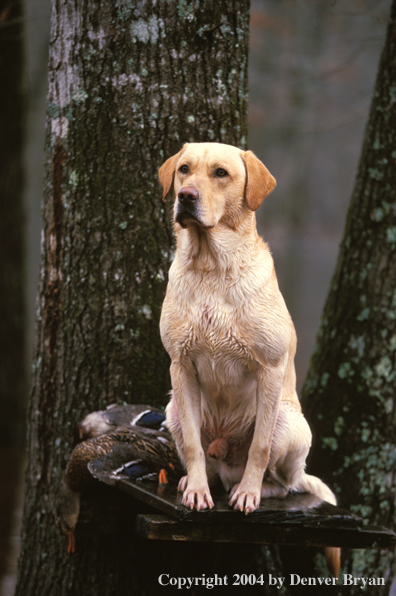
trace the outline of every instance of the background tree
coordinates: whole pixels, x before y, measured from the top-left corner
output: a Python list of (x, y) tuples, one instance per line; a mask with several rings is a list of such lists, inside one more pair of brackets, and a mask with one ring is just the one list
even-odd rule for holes
[(1, 83), (0, 102), (0, 477), (7, 478), (0, 495), (0, 547), (0, 581), (5, 570), (7, 557), (10, 549), (10, 536), (12, 520), (12, 508), (20, 476), (25, 426), (25, 411), (28, 393), (25, 330), (26, 319), (25, 304), (25, 224), (23, 198), (24, 182), (23, 153), (25, 110), (24, 66), (23, 62), (24, 46), (22, 15), (22, 1), (0, 0), (0, 79)]
[(262, 158), (277, 180), (277, 188), (257, 213), (258, 228), (273, 252), (279, 284), (297, 330), (298, 344), (296, 363), (298, 387), (300, 391), (307, 371), (325, 301), (335, 266), (353, 186), (380, 56), (384, 43), (391, 2), (383, 0), (373, 3), (368, 0), (339, 0), (335, 2), (303, 0), (297, 3), (292, 0), (252, 0), (249, 66), (249, 148)]
[(46, 145), (45, 152), (44, 224), (37, 327), (38, 341), (34, 365), (34, 384), (30, 403), (26, 491), (17, 595), (145, 593), (149, 576), (155, 576), (155, 564), (170, 568), (173, 549), (137, 544), (123, 527), (123, 540), (113, 534), (106, 537), (95, 527), (80, 531), (77, 553), (71, 558), (65, 554), (65, 543), (56, 533), (51, 505), (71, 450), (75, 425), (87, 413), (116, 401), (164, 403), (169, 389), (168, 360), (159, 338), (158, 323), (173, 246), (170, 218), (162, 203), (156, 172), (163, 160), (178, 150), (183, 142), (211, 140), (246, 146), (246, 102), (249, 0), (187, 3), (183, 0), (164, 2), (71, 2), (60, 0), (53, 3), (50, 50)]
[(1, 365), (0, 370), (0, 443), (8, 443), (18, 437), (20, 441), (24, 432), (24, 408), (26, 397), (26, 365), (24, 327), (25, 321), (25, 279), (24, 238), (25, 228), (23, 202), (23, 161), (22, 157), (24, 122), (23, 49), (23, 30), (21, 22), (22, 8), (21, 2), (11, 2), (0, 0), (0, 79), (6, 92), (0, 94), (0, 194), (0, 319), (1, 323), (0, 344)]
[[(326, 481), (336, 489), (341, 504), (351, 509), (372, 523), (395, 529), (396, 477), (396, 418), (395, 395), (396, 361), (396, 125), (396, 2), (393, 0), (384, 49), (381, 58), (359, 166), (335, 273), (331, 285), (302, 397), (304, 409), (316, 435), (310, 466), (313, 472), (320, 472)], [(394, 553), (356, 550), (345, 555), (344, 570), (359, 576), (386, 577), (388, 584), (383, 588), (371, 588), (370, 594), (387, 594), (396, 569)], [(360, 587), (350, 588), (349, 594), (359, 593)]]

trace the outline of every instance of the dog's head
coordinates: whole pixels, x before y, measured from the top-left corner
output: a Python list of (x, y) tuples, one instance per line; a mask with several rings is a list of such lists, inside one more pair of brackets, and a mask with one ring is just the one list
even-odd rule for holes
[(184, 228), (197, 223), (201, 228), (210, 229), (220, 222), (235, 228), (244, 210), (255, 211), (276, 185), (276, 181), (261, 161), (250, 151), (243, 151), (233, 146), (219, 143), (186, 143), (178, 153), (167, 160), (159, 170), (159, 177), (163, 190), (163, 201), (174, 183), (175, 195), (174, 220)]

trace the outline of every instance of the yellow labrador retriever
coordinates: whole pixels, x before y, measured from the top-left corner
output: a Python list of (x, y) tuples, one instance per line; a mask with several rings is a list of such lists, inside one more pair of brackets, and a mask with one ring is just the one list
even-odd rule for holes
[(290, 491), (309, 492), (335, 505), (334, 494), (321, 480), (305, 473), (305, 461), (311, 445), (311, 431), (302, 413), (297, 395), (294, 363), (296, 336), (292, 321), (278, 287), (273, 261), (267, 245), (257, 234), (255, 211), (277, 183), (267, 169), (251, 151), (244, 151), (229, 145), (214, 143), (193, 143), (184, 145), (181, 151), (166, 161), (158, 171), (164, 199), (175, 184), (174, 222), (177, 244), (175, 258), (169, 272), (169, 280), (160, 323), (162, 341), (171, 358), (172, 397), (167, 409), (167, 423), (188, 473), (179, 483), (185, 506), (199, 510), (214, 507), (209, 486), (216, 477), (220, 478), (226, 490), (230, 490), (230, 505), (248, 514), (258, 508), (261, 497), (284, 496)]

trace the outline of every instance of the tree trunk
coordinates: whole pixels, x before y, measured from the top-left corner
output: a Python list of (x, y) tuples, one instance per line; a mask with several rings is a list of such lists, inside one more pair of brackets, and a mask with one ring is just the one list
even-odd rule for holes
[[(157, 584), (156, 571), (172, 572), (172, 563), (184, 553), (194, 559), (194, 551), (183, 546), (140, 544), (127, 529), (129, 517), (119, 533), (102, 534), (110, 516), (107, 506), (100, 509), (101, 527), (88, 524), (77, 528), (77, 553), (68, 558), (64, 541), (55, 531), (52, 503), (72, 448), (75, 425), (86, 413), (118, 401), (164, 404), (170, 387), (168, 359), (160, 341), (158, 324), (173, 247), (169, 206), (163, 207), (156, 169), (186, 141), (217, 141), (246, 146), (247, 71), (249, 0), (186, 2), (182, 0), (131, 2), (53, 0), (50, 52), (48, 110), (45, 157), (44, 220), (37, 329), (38, 340), (34, 366), (34, 382), (30, 405), (26, 492), (17, 596), (142, 594), (165, 589)], [(103, 491), (106, 504), (109, 492)]]
[[(303, 390), (303, 408), (316, 435), (309, 469), (321, 475), (338, 493), (340, 503), (361, 515), (371, 523), (380, 524), (395, 530), (396, 476), (396, 419), (395, 396), (396, 362), (396, 206), (395, 198), (396, 178), (396, 4), (393, 0), (386, 40), (381, 59), (361, 157), (335, 274), (332, 281), (308, 375)], [(357, 550), (345, 553), (344, 570), (357, 576), (385, 577), (387, 586), (366, 588), (366, 594), (384, 595), (388, 593), (396, 567), (393, 553)], [(361, 594), (359, 585), (349, 588), (348, 595)]]

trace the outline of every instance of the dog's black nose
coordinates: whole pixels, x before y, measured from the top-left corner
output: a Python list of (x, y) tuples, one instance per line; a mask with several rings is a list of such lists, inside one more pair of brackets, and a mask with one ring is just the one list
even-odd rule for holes
[(194, 187), (190, 187), (186, 186), (188, 187), (183, 187), (179, 190), (178, 194), (178, 198), (181, 203), (185, 204), (194, 203), (199, 197), (199, 192)]

